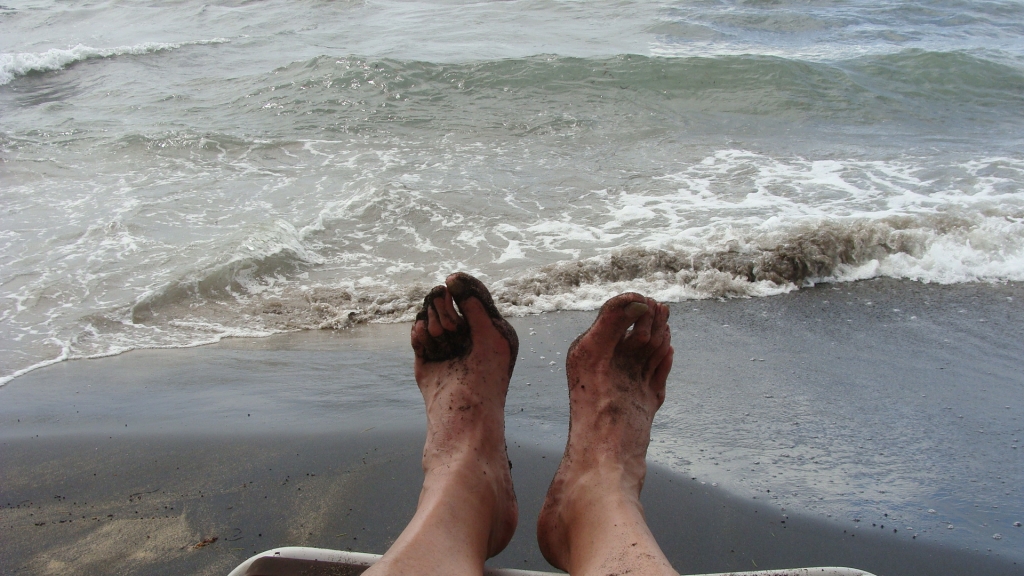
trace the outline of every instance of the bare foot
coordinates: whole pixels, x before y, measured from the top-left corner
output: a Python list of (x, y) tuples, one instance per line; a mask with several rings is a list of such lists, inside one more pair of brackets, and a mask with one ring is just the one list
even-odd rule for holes
[[(415, 378), (425, 401), (428, 427), (423, 456), (425, 478), (420, 507), (436, 495), (466, 500), (457, 505), (472, 504), (474, 510), (481, 514), (477, 528), (486, 533), (486, 557), (496, 555), (509, 543), (517, 525), (518, 509), (513, 488), (504, 435), (504, 407), (510, 379), (518, 351), (518, 339), (515, 331), (499, 314), (486, 287), (475, 278), (464, 273), (456, 273), (446, 278), (446, 285), (434, 288), (427, 296), (412, 330), (411, 339), (415, 354)], [(466, 522), (464, 517), (452, 521)]]
[(597, 573), (674, 573), (646, 525), (639, 499), (646, 472), (646, 455), (653, 417), (664, 401), (667, 376), (672, 366), (673, 352), (668, 324), (669, 307), (634, 293), (626, 293), (606, 301), (593, 325), (570, 346), (566, 362), (570, 400), (569, 436), (563, 459), (550, 487), (538, 521), (538, 540), (544, 557), (555, 566), (574, 574)]

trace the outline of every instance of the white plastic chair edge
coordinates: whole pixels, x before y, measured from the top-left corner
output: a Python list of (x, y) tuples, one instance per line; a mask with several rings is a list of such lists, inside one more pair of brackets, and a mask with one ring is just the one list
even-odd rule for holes
[[(380, 559), (380, 555), (305, 547), (283, 547), (266, 551), (253, 556), (231, 571), (228, 576), (242, 576), (251, 564), (259, 558), (271, 556), (303, 560), (314, 560), (345, 564), (353, 566), (370, 566)], [(693, 575), (691, 576), (873, 576), (872, 574), (856, 569), (840, 567), (816, 567), (812, 568), (802, 568)], [(556, 573), (501, 568), (485, 568), (484, 576), (560, 576)]]

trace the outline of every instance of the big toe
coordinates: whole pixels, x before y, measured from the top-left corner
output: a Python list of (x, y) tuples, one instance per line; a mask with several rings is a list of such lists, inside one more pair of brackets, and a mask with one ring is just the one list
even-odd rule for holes
[(461, 309), (463, 303), (474, 296), (480, 303), (484, 314), (490, 318), (501, 318), (489, 291), (483, 283), (476, 278), (464, 272), (458, 272), (447, 276), (445, 283), (455, 302)]
[(636, 293), (624, 293), (609, 299), (602, 307), (596, 320), (588, 331), (587, 336), (594, 339), (602, 345), (613, 346), (623, 338), (630, 327), (649, 312), (650, 308), (646, 297)]
[(489, 291), (484, 284), (474, 277), (464, 272), (458, 272), (449, 276), (446, 280), (446, 286), (454, 301), (458, 306), (469, 327), (474, 339), (500, 338), (506, 340), (510, 348), (513, 365), (518, 352), (518, 338), (514, 330), (502, 316), (498, 310)]
[(474, 333), (482, 334), (493, 330), (493, 321), (502, 319), (486, 286), (476, 278), (463, 272), (458, 272), (447, 277), (446, 284), (449, 292)]

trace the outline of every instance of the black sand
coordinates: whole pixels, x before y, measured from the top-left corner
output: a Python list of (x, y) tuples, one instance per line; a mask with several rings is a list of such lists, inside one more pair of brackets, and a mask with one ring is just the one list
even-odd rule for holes
[[(141, 351), (107, 359), (63, 363), (19, 378), (0, 390), (0, 574), (224, 574), (255, 551), (291, 544), (382, 553), (411, 516), (418, 493), (423, 420), (406, 347), (407, 326), (365, 328), (346, 334), (310, 333), (185, 350)], [(957, 366), (953, 376), (927, 377), (936, 394), (947, 394), (983, 413), (988, 404), (963, 388), (993, 375), (991, 389), (1007, 395), (1007, 414), (1018, 415), (1024, 397), (1020, 370), (1022, 312), (1006, 298), (1024, 298), (1020, 285), (941, 287), (873, 282), (841, 286), (853, 298), (871, 299), (872, 306), (843, 304), (821, 328), (802, 328), (835, 293), (830, 286), (757, 301), (693, 302), (673, 306), (677, 359), (671, 403), (696, 405), (729, 424), (729, 398), (714, 399), (715, 387), (741, 404), (735, 381), (773, 376), (796, 382), (805, 377), (773, 365), (773, 360), (810, 362), (834, 341), (872, 340), (849, 354), (824, 355), (811, 371), (819, 388), (838, 388), (837, 380), (866, 381), (897, 369), (909, 383), (936, 354)], [(733, 490), (712, 487), (714, 463), (701, 461), (696, 448), (684, 476), (653, 466), (643, 496), (651, 526), (676, 568), (685, 573), (842, 564), (884, 575), (943, 574), (1024, 574), (1015, 527), (1003, 528), (1005, 548), (972, 550), (969, 536), (958, 542), (864, 527), (791, 502), (785, 514), (762, 488), (770, 481), (753, 472)], [(522, 512), (520, 527), (511, 545), (491, 565), (548, 570), (536, 548), (533, 522), (559, 457), (558, 445), (564, 437), (564, 344), (589, 323), (593, 313), (565, 313), (513, 320), (523, 345), (509, 401), (510, 458)], [(1007, 446), (1003, 460), (976, 462), (1010, 475), (1018, 470), (1022, 451)], [(930, 325), (901, 328), (888, 310), (914, 308)], [(930, 339), (948, 340), (953, 335), (958, 345), (936, 352)], [(721, 457), (723, 483), (739, 474)], [(765, 340), (780, 329), (790, 331), (769, 343), (775, 356), (765, 354)], [(784, 433), (763, 421), (767, 441)], [(1002, 507), (1014, 510), (1018, 485)], [(998, 447), (976, 441), (981, 456)], [(759, 349), (766, 362), (749, 362)], [(712, 331), (727, 322), (732, 330)], [(881, 401), (877, 411), (893, 410)], [(961, 317), (969, 308), (973, 322)]]

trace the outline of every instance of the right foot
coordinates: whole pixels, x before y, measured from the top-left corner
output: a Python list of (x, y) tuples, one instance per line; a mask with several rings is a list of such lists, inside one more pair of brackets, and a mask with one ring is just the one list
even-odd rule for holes
[[(578, 555), (587, 548), (576, 539), (586, 532), (607, 529), (619, 535), (608, 536), (612, 544), (626, 537), (629, 554), (617, 568), (649, 572), (651, 567), (672, 570), (651, 536), (649, 542), (634, 536), (649, 536), (639, 499), (646, 472), (646, 455), (653, 417), (664, 401), (666, 382), (673, 358), (668, 321), (668, 307), (634, 292), (614, 297), (605, 303), (593, 325), (570, 346), (566, 362), (570, 402), (569, 436), (563, 459), (550, 487), (538, 520), (538, 539), (542, 553), (551, 564), (564, 570), (581, 567), (581, 559), (572, 557), (574, 546)], [(597, 527), (585, 525), (604, 518), (615, 526)], [(604, 534), (590, 534), (582, 539), (593, 544)], [(637, 549), (637, 540), (644, 543)]]

